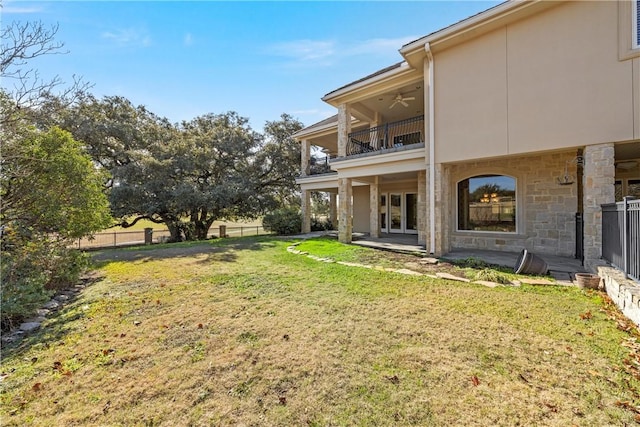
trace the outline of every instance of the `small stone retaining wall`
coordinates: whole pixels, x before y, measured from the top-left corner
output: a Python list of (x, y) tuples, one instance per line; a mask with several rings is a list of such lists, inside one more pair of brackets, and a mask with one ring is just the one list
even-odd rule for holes
[(603, 278), (605, 291), (626, 317), (630, 319), (635, 325), (640, 327), (640, 285), (630, 279), (625, 279), (623, 273), (613, 267), (605, 266), (600, 266), (597, 268), (599, 276)]

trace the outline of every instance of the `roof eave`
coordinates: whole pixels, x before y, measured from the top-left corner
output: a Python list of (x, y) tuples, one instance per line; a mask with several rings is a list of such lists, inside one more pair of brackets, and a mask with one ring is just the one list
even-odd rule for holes
[(383, 73), (375, 75), (369, 79), (362, 80), (331, 92), (322, 97), (322, 101), (326, 102), (337, 107), (337, 103), (332, 102), (344, 95), (369, 86), (375, 83), (380, 82), (394, 78), (413, 70), (407, 62), (402, 62), (400, 66), (398, 67)]
[(492, 23), (497, 24), (506, 18), (519, 16), (521, 12), (524, 13), (525, 9), (529, 9), (533, 12), (542, 8), (550, 7), (558, 3), (539, 0), (510, 0), (495, 6), (485, 11), (456, 23), (418, 39), (403, 46), (399, 51), (402, 56), (410, 63), (412, 62), (409, 58), (418, 54), (424, 54), (425, 43), (429, 43), (432, 49), (440, 47), (445, 48), (455, 44), (457, 39), (466, 34), (483, 29), (489, 32)]

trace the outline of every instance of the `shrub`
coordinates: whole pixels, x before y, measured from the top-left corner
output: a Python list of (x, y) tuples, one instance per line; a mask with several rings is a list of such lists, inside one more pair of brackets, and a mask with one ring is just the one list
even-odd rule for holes
[(300, 211), (296, 208), (283, 208), (267, 214), (263, 218), (263, 226), (265, 230), (281, 235), (288, 235), (302, 232), (301, 231), (302, 225), (302, 219)]
[(334, 228), (332, 223), (328, 220), (321, 220), (315, 217), (311, 217), (311, 231), (318, 231), (333, 230)]
[(28, 317), (33, 315), (38, 308), (49, 299), (55, 289), (61, 289), (69, 287), (77, 283), (81, 275), (87, 268), (89, 259), (87, 255), (76, 250), (67, 248), (65, 241), (52, 240), (48, 237), (34, 233), (27, 229), (4, 227), (1, 240), (2, 252), (2, 262), (0, 266), (1, 313), (0, 320), (4, 331)]
[(43, 240), (25, 240), (20, 233), (4, 228), (2, 238), (2, 262), (0, 266), (0, 284), (2, 309), (0, 319), (3, 330), (29, 316), (47, 300), (51, 293), (44, 288), (48, 278), (47, 271), (43, 262), (49, 255), (49, 249)]

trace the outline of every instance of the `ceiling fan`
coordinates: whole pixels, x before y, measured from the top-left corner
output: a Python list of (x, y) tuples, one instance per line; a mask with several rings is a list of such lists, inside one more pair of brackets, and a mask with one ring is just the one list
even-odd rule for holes
[(412, 96), (410, 97), (404, 97), (401, 93), (397, 93), (395, 97), (392, 104), (390, 105), (389, 109), (391, 109), (396, 105), (399, 103), (403, 105), (404, 107), (408, 107), (409, 105), (406, 101), (416, 100), (414, 99), (416, 98)]

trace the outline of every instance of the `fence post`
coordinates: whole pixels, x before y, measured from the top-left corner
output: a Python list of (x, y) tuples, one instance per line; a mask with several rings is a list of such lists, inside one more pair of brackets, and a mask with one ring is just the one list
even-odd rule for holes
[(144, 228), (144, 237), (145, 245), (151, 245), (153, 242), (153, 228)]
[(256, 236), (259, 236), (259, 226), (256, 226)]
[(219, 237), (222, 238), (226, 237), (226, 225), (220, 225), (219, 228)]
[(240, 232), (241, 230), (241, 237), (243, 237), (243, 231), (244, 227), (243, 226), (239, 227), (241, 228)]
[(113, 234), (113, 246), (116, 247), (117, 247), (117, 234), (115, 231)]
[(628, 220), (628, 201), (634, 198), (626, 195), (623, 199), (623, 235), (622, 249), (623, 255), (623, 268), (624, 278), (628, 280), (628, 273), (630, 269), (629, 248), (629, 241), (630, 235), (628, 227), (629, 227)]

